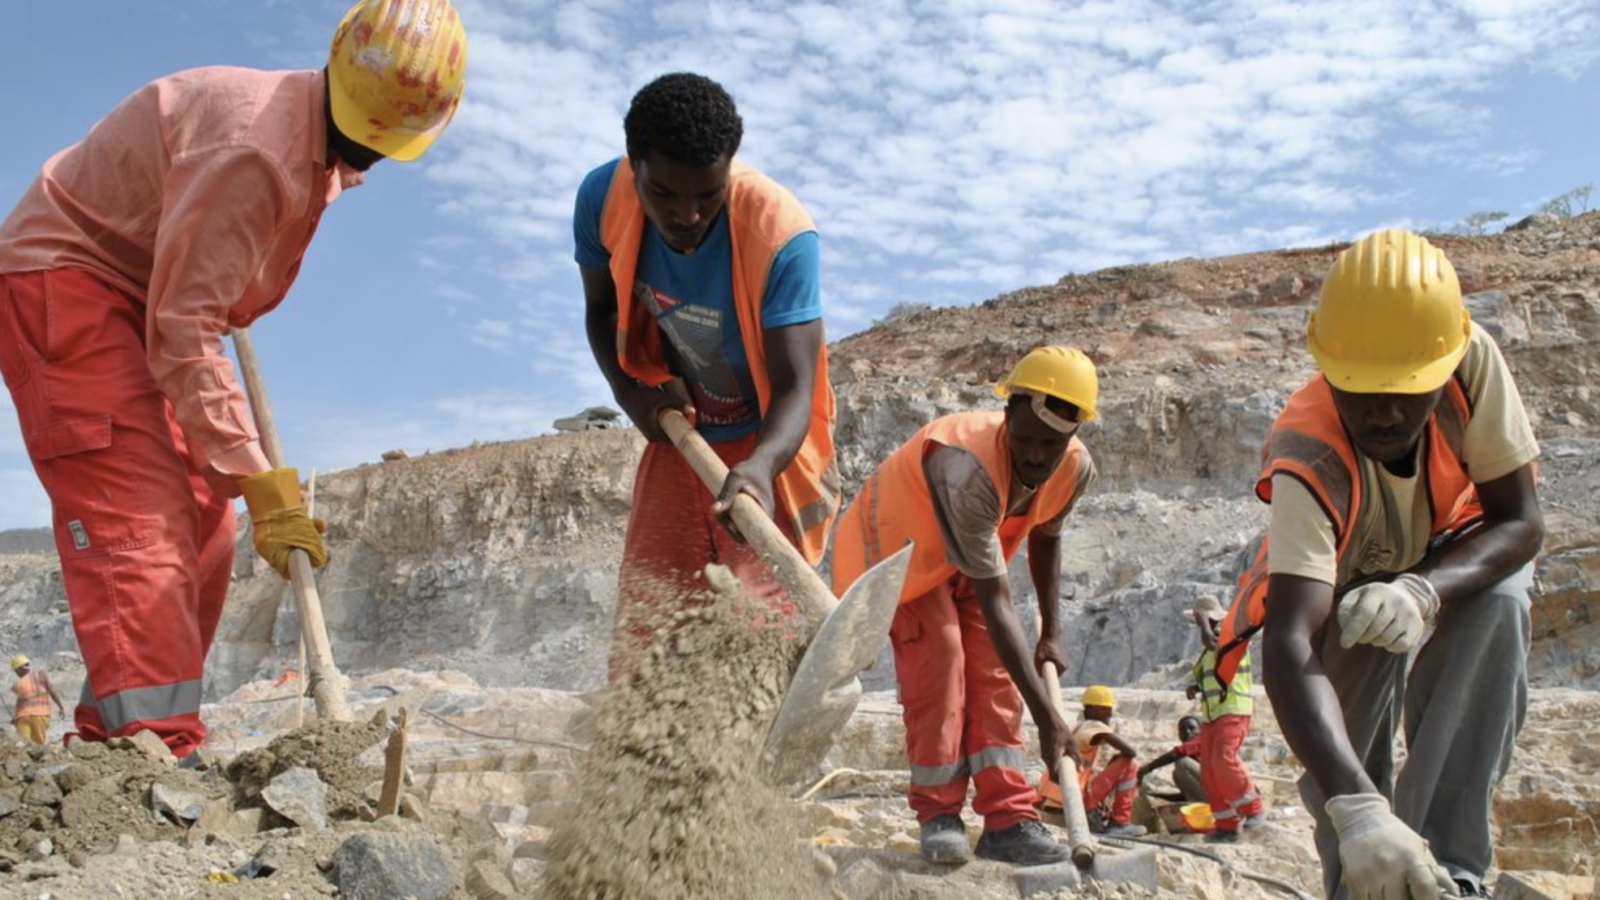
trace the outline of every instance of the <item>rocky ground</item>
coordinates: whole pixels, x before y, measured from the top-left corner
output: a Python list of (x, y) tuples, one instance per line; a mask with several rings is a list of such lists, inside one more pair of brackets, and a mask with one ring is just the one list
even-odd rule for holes
[[(652, 893), (609, 893), (599, 888), (628, 870), (617, 864), (584, 882), (567, 872), (548, 884), (566, 841), (612, 840), (607, 858), (627, 860), (634, 835), (600, 811), (632, 806), (642, 818), (681, 825), (679, 845), (738, 849), (718, 866), (761, 864), (790, 876), (761, 896), (855, 900), (991, 898), (1090, 896), (1248, 900), (1292, 896), (1255, 875), (1317, 897), (1320, 883), (1308, 818), (1291, 783), (1299, 772), (1263, 702), (1243, 754), (1269, 804), (1268, 823), (1237, 846), (1206, 845), (1199, 835), (1161, 833), (1165, 822), (1151, 806), (1139, 808), (1160, 847), (1152, 864), (1121, 866), (1131, 882), (1050, 891), (1061, 873), (1030, 874), (980, 861), (953, 871), (926, 866), (916, 857), (916, 824), (904, 802), (906, 778), (899, 710), (892, 694), (868, 694), (828, 761), (829, 780), (779, 793), (741, 778), (748, 767), (694, 735), (676, 742), (697, 752), (683, 762), (694, 777), (651, 776), (678, 786), (678, 801), (630, 789), (598, 803), (584, 772), (600, 768), (621, 787), (638, 786), (615, 737), (664, 724), (641, 713), (638, 703), (536, 688), (484, 688), (460, 674), (393, 671), (356, 680), (351, 697), (361, 723), (291, 730), (294, 702), (279, 684), (253, 683), (205, 712), (215, 728), (213, 767), (201, 772), (177, 769), (170, 757), (144, 743), (27, 751), (13, 743), (0, 753), (0, 897), (63, 900), (111, 897), (399, 897), (486, 900), (540, 895), (554, 900), (630, 896), (755, 896), (674, 891), (717, 856), (666, 855), (646, 876)], [(1590, 737), (1600, 711), (1600, 693), (1567, 689), (1537, 689), (1513, 767), (1496, 798), (1495, 819), (1501, 883), (1536, 885), (1541, 892), (1500, 896), (1585, 900), (1593, 893), (1600, 846), (1600, 759)], [(1193, 707), (1177, 690), (1120, 689), (1118, 726), (1147, 757), (1170, 748), (1176, 718)], [(408, 785), (399, 815), (371, 821), (386, 739), (401, 706), (409, 706)], [(1135, 844), (1105, 842), (1108, 870)], [(688, 802), (681, 816), (648, 814)], [(686, 785), (716, 787), (689, 800)], [(708, 701), (702, 706), (725, 718), (730, 708)], [(1150, 788), (1171, 789), (1164, 776), (1151, 776)], [(981, 824), (968, 815), (968, 833), (975, 841)]]

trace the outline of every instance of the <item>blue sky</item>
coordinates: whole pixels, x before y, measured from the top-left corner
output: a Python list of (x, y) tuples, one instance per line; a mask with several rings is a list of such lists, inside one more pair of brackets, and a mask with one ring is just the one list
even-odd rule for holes
[[(634, 90), (659, 73), (687, 68), (719, 79), (737, 99), (747, 126), (742, 157), (790, 185), (813, 212), (823, 236), (826, 324), (833, 339), (868, 326), (896, 302), (967, 303), (1104, 266), (1323, 243), (1384, 226), (1447, 226), (1480, 209), (1525, 214), (1550, 197), (1597, 180), (1595, 98), (1600, 95), (1600, 4), (1592, 0), (1227, 0), (943, 0), (829, 2), (460, 0), (472, 47), (465, 104), (451, 129), (419, 164), (383, 163), (327, 212), (290, 299), (253, 329), (291, 464), (326, 471), (375, 460), (385, 450), (427, 451), (548, 432), (552, 419), (609, 399), (581, 334), (581, 295), (569, 237), (572, 196), (584, 172), (622, 150), (621, 117)], [(318, 68), (345, 3), (319, 0), (89, 0), (83, 3), (12, 3), (0, 34), (0, 72), (13, 97), (0, 151), (0, 209), (9, 210), (50, 154), (77, 139), (120, 98), (151, 78), (195, 65)], [(8, 396), (0, 400), (0, 528), (48, 525), (48, 506), (25, 458)]]

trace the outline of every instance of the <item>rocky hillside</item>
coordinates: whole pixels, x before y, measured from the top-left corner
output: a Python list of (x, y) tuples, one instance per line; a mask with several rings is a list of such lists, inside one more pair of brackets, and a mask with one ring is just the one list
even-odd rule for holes
[[(832, 346), (841, 459), (849, 488), (916, 428), (935, 415), (996, 404), (990, 388), (1026, 350), (1045, 341), (1082, 346), (1101, 367), (1102, 420), (1084, 431), (1100, 467), (1101, 480), (1073, 517), (1065, 542), (1070, 682), (1166, 684), (1197, 647), (1175, 615), (1199, 592), (1226, 589), (1238, 551), (1263, 523), (1266, 508), (1248, 498), (1260, 444), (1274, 413), (1311, 372), (1302, 330), (1321, 277), (1340, 246), (1107, 269), (999, 297), (971, 307), (934, 309), (890, 321)], [(462, 670), (481, 683), (584, 690), (602, 683), (617, 561), (640, 438), (630, 430), (564, 434), (369, 465), (319, 478), (316, 505), (332, 526), (334, 559), (319, 580), (340, 667), (357, 674), (393, 668)], [(1516, 375), (1544, 449), (1540, 487), (1550, 533), (1539, 567), (1534, 671), (1540, 684), (1600, 688), (1600, 535), (1595, 498), (1600, 489), (1600, 392), (1600, 214), (1490, 237), (1438, 239), (1460, 272), (1474, 318), (1496, 335)], [(253, 559), (246, 540), (241, 543), (234, 591), (210, 668), (209, 698), (294, 667), (296, 623), (283, 583)], [(48, 554), (0, 555), (0, 640), (70, 671), (73, 647), (58, 576)], [(1026, 569), (1019, 559), (1014, 581), (1026, 585)], [(869, 680), (888, 685), (886, 665)]]

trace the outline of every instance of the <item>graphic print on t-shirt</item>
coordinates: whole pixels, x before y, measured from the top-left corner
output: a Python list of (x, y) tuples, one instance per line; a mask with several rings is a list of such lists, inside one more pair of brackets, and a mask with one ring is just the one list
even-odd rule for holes
[(727, 311), (720, 308), (702, 305), (675, 297), (640, 280), (635, 282), (635, 296), (649, 310), (668, 339), (671, 352), (679, 364), (673, 368), (683, 374), (696, 410), (700, 424), (708, 426), (734, 425), (749, 421), (755, 414), (753, 395), (741, 387), (737, 374), (726, 357), (724, 328)]

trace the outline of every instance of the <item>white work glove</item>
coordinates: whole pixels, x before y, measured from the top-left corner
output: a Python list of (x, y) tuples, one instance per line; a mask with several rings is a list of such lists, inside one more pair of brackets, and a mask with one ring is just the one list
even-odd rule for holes
[(1436, 590), (1426, 579), (1407, 572), (1388, 583), (1378, 582), (1362, 586), (1350, 591), (1340, 601), (1336, 614), (1340, 630), (1340, 645), (1347, 649), (1359, 644), (1370, 644), (1397, 654), (1409, 653), (1420, 642), (1427, 624), (1439, 610), (1440, 599)]
[(1434, 860), (1426, 841), (1394, 816), (1387, 799), (1378, 794), (1355, 794), (1333, 797), (1326, 802), (1325, 809), (1338, 835), (1343, 880), (1354, 900), (1430, 900), (1459, 896), (1455, 883), (1444, 869)]

